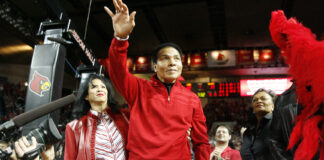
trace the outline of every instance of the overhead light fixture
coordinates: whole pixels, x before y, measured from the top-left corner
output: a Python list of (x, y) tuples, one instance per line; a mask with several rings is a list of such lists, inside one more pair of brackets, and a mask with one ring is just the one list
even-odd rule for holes
[(24, 44), (20, 44), (22, 45), (14, 45), (2, 47), (0, 47), (0, 56), (1, 54), (3, 55), (16, 54), (14, 53), (26, 52), (31, 51), (34, 49), (28, 45)]
[(141, 56), (142, 57), (138, 57), (138, 63), (140, 64), (144, 64), (146, 60), (146, 58)]

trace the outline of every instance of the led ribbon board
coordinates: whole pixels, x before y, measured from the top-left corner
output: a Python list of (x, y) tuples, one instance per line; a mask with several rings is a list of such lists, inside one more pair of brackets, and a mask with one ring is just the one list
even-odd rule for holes
[(291, 83), (292, 78), (271, 78), (267, 79), (241, 79), (240, 82), (240, 92), (241, 96), (252, 96), (259, 88), (270, 89), (276, 93), (278, 95), (280, 95), (282, 93), (292, 85), (292, 81)]

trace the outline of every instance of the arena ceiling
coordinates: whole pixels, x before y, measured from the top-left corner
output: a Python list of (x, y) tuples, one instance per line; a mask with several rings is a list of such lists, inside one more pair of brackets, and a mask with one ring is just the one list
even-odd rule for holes
[[(320, 37), (323, 36), (324, 30), (324, 1), (320, 0), (310, 0), (306, 1), (302, 0), (123, 0), (129, 7), (130, 11), (137, 10), (136, 19), (136, 26), (130, 38), (130, 42), (129, 55), (146, 55), (151, 53), (158, 44), (170, 41), (178, 44), (183, 48), (184, 52), (196, 52), (214, 49), (242, 48), (259, 47), (266, 47), (274, 45), (270, 37), (268, 27), (271, 11), (281, 9), (285, 11), (286, 15), (295, 17)], [(0, 63), (25, 64), (30, 64), (31, 58), (33, 52), (32, 47), (36, 44), (42, 43), (44, 37), (36, 35), (40, 22), (49, 19), (56, 20), (58, 10), (62, 10), (72, 21), (80, 35), (84, 36), (87, 17), (90, 0), (1, 0), (0, 5)], [(107, 53), (110, 42), (113, 36), (113, 31), (110, 17), (104, 11), (103, 6), (113, 7), (111, 0), (92, 0), (90, 16), (85, 40), (97, 58), (107, 58)]]

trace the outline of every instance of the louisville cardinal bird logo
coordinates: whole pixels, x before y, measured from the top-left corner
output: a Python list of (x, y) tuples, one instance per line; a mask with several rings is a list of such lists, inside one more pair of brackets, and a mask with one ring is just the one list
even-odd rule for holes
[(218, 65), (222, 65), (226, 64), (229, 60), (225, 55), (219, 52), (217, 58), (216, 62)]
[(51, 86), (51, 84), (48, 78), (49, 77), (44, 76), (40, 74), (36, 71), (34, 71), (33, 78), (30, 82), (29, 85), (29, 89), (34, 93), (39, 96), (44, 96), (43, 93), (50, 90)]

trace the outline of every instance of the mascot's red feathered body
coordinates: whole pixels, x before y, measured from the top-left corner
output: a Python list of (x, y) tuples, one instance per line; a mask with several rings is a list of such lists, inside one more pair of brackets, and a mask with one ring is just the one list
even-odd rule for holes
[(273, 11), (269, 28), (273, 40), (280, 49), (284, 51), (282, 56), (286, 57), (286, 63), (290, 65), (290, 72), (295, 80), (297, 85), (297, 93), (299, 101), (303, 106), (301, 114), (297, 116), (297, 120), (296, 125), (291, 134), (288, 149), (292, 149), (298, 143), (298, 147), (295, 153), (295, 159), (311, 160), (316, 153), (320, 152), (320, 159), (324, 160), (324, 114), (324, 106), (323, 108), (324, 100), (324, 41), (317, 41), (315, 36), (311, 31), (311, 30), (305, 27), (294, 18), (287, 19), (282, 11)]

